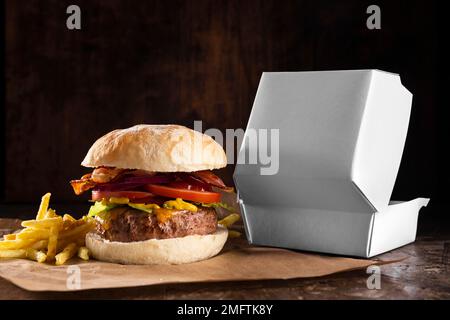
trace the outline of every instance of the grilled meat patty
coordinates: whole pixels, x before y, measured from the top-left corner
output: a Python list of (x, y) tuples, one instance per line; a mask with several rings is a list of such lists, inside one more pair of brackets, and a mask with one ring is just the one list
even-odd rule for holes
[(105, 221), (97, 220), (97, 232), (106, 239), (113, 241), (125, 242), (140, 241), (151, 239), (165, 239), (181, 237), (192, 235), (202, 235), (211, 234), (215, 232), (217, 228), (217, 217), (214, 208), (201, 207), (199, 206), (196, 212), (185, 210), (170, 210), (166, 209), (156, 210), (156, 214), (151, 214), (138, 210), (127, 207), (118, 207), (109, 211), (108, 217)]

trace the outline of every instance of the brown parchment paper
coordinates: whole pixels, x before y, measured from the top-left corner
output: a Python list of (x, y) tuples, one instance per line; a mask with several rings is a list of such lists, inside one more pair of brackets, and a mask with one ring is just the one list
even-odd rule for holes
[[(379, 261), (326, 256), (322, 255), (296, 252), (282, 249), (247, 246), (239, 241), (231, 241), (232, 245), (217, 256), (208, 260), (185, 265), (153, 266), (121, 265), (101, 262), (93, 260), (86, 262), (76, 259), (63, 266), (56, 266), (18, 259), (0, 260), (0, 276), (24, 289), (32, 291), (67, 291), (106, 288), (130, 287), (172, 283), (255, 280), (272, 279), (286, 279), (312, 277), (317, 277), (350, 270), (365, 268), (370, 265), (384, 263)], [(67, 286), (68, 276), (74, 273), (72, 265), (78, 266), (80, 271), (80, 289)]]
[[(32, 291), (68, 291), (107, 288), (131, 287), (173, 283), (233, 281), (252, 280), (283, 279), (318, 277), (345, 271), (365, 268), (370, 265), (387, 263), (381, 261), (330, 256), (292, 251), (278, 248), (258, 247), (248, 245), (245, 239), (229, 239), (223, 251), (217, 256), (208, 260), (190, 264), (180, 265), (152, 265), (146, 266), (113, 264), (96, 261), (83, 261), (79, 259), (73, 259), (65, 265), (59, 266), (38, 263), (33, 261), (17, 259), (0, 259), (0, 276), (7, 280), (24, 289)], [(73, 265), (79, 266), (80, 274), (80, 288), (72, 288), (69, 276), (74, 274)], [(69, 287), (67, 284), (69, 278)]]

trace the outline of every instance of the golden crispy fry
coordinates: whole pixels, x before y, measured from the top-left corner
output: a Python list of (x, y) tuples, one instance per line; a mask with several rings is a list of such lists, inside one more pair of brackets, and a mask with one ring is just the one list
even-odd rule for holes
[(59, 252), (63, 250), (68, 244), (72, 243), (76, 243), (78, 247), (79, 246), (84, 246), (85, 244), (85, 238), (82, 238), (77, 235), (71, 237), (62, 239), (60, 238), (58, 239), (57, 250), (55, 251)]
[(74, 229), (76, 227), (81, 225), (85, 223), (85, 221), (81, 220), (82, 219), (78, 220), (74, 219), (73, 221), (66, 218), (66, 220), (63, 219), (63, 230), (66, 231)]
[(89, 249), (87, 247), (81, 246), (83, 247), (79, 247), (78, 252), (78, 257), (85, 261), (89, 260)]
[(36, 215), (36, 220), (40, 220), (43, 219), (48, 209), (51, 193), (47, 193), (42, 197), (40, 206), (38, 212), (37, 217)]
[(27, 227), (37, 229), (50, 229), (52, 226), (57, 225), (61, 225), (63, 221), (62, 217), (54, 217), (52, 218), (45, 218), (41, 220), (30, 220), (24, 221), (20, 224), (24, 227)]
[(82, 238), (77, 235), (78, 236), (73, 236), (68, 238), (60, 239), (58, 240), (57, 249), (56, 251), (59, 252), (63, 250), (68, 244), (72, 243), (76, 243), (78, 247), (79, 246), (84, 246), (85, 244), (85, 238)]
[(233, 213), (223, 218), (222, 220), (218, 221), (218, 224), (220, 224), (227, 228), (228, 228), (233, 224), (239, 220), (240, 218), (239, 214), (235, 213)]
[(77, 253), (82, 259), (89, 260), (89, 254), (88, 249), (84, 247), (86, 234), (93, 229), (95, 225), (92, 218), (85, 216), (78, 220), (68, 214), (61, 216), (57, 215), (55, 211), (49, 207), (50, 193), (46, 193), (42, 198), (37, 215), (35, 220), (29, 220), (21, 222), (24, 229), (17, 233), (5, 235), (0, 242), (0, 258), (27, 258), (38, 262), (55, 261), (58, 265), (64, 263)]
[(24, 249), (13, 249), (9, 250), (0, 250), (0, 258), (26, 258), (26, 250)]
[(92, 217), (90, 217), (86, 215), (85, 216), (81, 216), (83, 217), (78, 220), (79, 221), (88, 222), (90, 223), (94, 223), (95, 219)]
[(28, 229), (28, 228), (23, 230), (23, 231), (16, 235), (16, 239), (18, 240), (22, 239), (23, 240), (27, 240), (34, 239), (35, 241), (43, 239), (47, 239), (50, 235), (50, 231), (47, 229)]
[(77, 220), (69, 214), (64, 214), (63, 219), (64, 222), (68, 221), (69, 222), (76, 222)]
[(0, 241), (0, 250), (6, 250), (21, 249), (26, 247), (32, 244), (36, 240), (28, 239), (18, 239), (14, 240), (8, 240)]
[(228, 233), (229, 238), (236, 238), (241, 236), (241, 233), (237, 231), (233, 230), (229, 230)]
[(65, 247), (63, 251), (55, 256), (55, 264), (57, 265), (61, 265), (74, 256), (77, 251), (77, 244), (75, 243), (71, 243)]
[(27, 248), (29, 249), (26, 249), (26, 257), (31, 260), (38, 261), (36, 262), (42, 263), (46, 261), (47, 256), (43, 251), (39, 251), (35, 249), (31, 248)]
[(48, 240), (44, 239), (42, 240), (40, 240), (31, 245), (31, 248), (37, 250), (43, 250), (47, 248), (48, 244)]
[(89, 223), (84, 223), (68, 231), (62, 231), (60, 235), (60, 238), (65, 239), (65, 238), (76, 237), (80, 237), (84, 238), (85, 234), (94, 228), (93, 224)]
[(50, 230), (50, 234), (48, 242), (47, 251), (47, 261), (52, 261), (54, 258), (56, 254), (57, 245), (59, 232), (59, 227), (57, 226), (52, 226)]
[(45, 214), (44, 217), (44, 219), (53, 218), (58, 217), (58, 216), (55, 211), (56, 210), (54, 210), (50, 208), (49, 208)]

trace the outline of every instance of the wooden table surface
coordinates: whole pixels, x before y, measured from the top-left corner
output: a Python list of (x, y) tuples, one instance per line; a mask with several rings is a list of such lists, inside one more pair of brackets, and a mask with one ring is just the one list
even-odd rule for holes
[(377, 257), (381, 259), (389, 259), (408, 258), (400, 262), (381, 266), (381, 290), (368, 290), (366, 282), (369, 275), (363, 270), (347, 272), (319, 278), (219, 283), (206, 283), (163, 285), (133, 288), (91, 290), (67, 293), (49, 292), (29, 292), (19, 288), (0, 277), (0, 299), (375, 299), (450, 299), (450, 220), (421, 215), (419, 222), (418, 237), (416, 242), (393, 251)]

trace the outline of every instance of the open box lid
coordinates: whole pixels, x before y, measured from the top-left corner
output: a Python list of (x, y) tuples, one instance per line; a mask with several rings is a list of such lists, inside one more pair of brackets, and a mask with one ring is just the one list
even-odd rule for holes
[[(268, 166), (261, 164), (236, 164), (234, 178), (241, 201), (254, 205), (272, 205), (351, 212), (372, 213), (383, 210), (388, 206), (400, 163), (406, 137), (412, 100), (412, 94), (402, 86), (399, 75), (376, 70), (353, 70), (348, 71), (290, 72), (270, 72), (262, 75), (238, 159), (245, 159), (252, 152), (260, 152), (258, 144), (247, 143), (250, 139), (250, 131), (261, 129), (279, 129), (279, 151), (278, 172), (273, 175), (261, 175), (261, 169)], [(271, 150), (272, 161), (276, 161), (276, 145)]]

